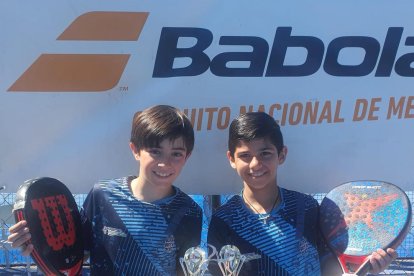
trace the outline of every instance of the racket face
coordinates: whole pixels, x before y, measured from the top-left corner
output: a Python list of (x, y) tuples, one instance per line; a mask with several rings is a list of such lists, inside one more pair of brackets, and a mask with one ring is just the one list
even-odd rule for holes
[(407, 234), (410, 228), (411, 222), (411, 204), (406, 194), (401, 189), (394, 185), (389, 183), (377, 181), (356, 181), (343, 184), (330, 191), (323, 200), (320, 207), (320, 226), (323, 234), (328, 244), (338, 256), (346, 256), (354, 262), (363, 262), (364, 258), (379, 248), (385, 249), (389, 247), (395, 248), (400, 244)]
[(26, 219), (32, 237), (30, 241), (34, 245), (34, 250), (32, 256), (42, 271), (47, 275), (57, 275), (61, 274), (70, 275), (79, 275), (83, 261), (83, 246), (80, 215), (75, 201), (72, 195), (65, 185), (59, 181), (52, 178), (44, 177), (36, 179), (29, 180), (19, 187), (16, 195), (16, 199), (13, 211), (15, 215), (16, 221)]

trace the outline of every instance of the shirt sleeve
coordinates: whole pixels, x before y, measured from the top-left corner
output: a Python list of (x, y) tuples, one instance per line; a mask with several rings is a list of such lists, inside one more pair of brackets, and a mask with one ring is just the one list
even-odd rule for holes
[(89, 255), (90, 251), (91, 251), (92, 243), (91, 237), (93, 237), (92, 221), (93, 215), (93, 191), (94, 190), (90, 191), (86, 198), (80, 211), (82, 226), (82, 232), (84, 244), (84, 247), (85, 253)]

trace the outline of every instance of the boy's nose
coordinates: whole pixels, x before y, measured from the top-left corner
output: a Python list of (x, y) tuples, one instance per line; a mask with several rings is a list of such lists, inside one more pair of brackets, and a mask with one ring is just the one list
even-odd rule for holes
[(159, 166), (157, 167), (163, 167), (168, 166), (172, 163), (171, 162), (170, 158), (163, 158), (163, 159), (159, 161), (157, 165)]
[(252, 168), (256, 167), (260, 165), (260, 161), (257, 157), (253, 156), (249, 165), (250, 165), (250, 168)]

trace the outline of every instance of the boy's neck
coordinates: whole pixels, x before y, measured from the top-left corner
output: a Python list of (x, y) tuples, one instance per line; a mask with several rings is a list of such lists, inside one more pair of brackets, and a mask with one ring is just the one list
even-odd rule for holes
[[(276, 206), (280, 202), (280, 198), (279, 191), (277, 184), (271, 186), (267, 189), (251, 189), (248, 185), (244, 184), (243, 195), (244, 200), (248, 205), (250, 204), (260, 211), (264, 211), (270, 209), (274, 206), (276, 200)], [(259, 210), (259, 208), (262, 209), (263, 210)]]
[(174, 191), (173, 187), (171, 186), (154, 187), (154, 186), (142, 180), (142, 178), (138, 177), (131, 181), (130, 187), (134, 197), (142, 201), (149, 202), (149, 203), (168, 197), (173, 195)]

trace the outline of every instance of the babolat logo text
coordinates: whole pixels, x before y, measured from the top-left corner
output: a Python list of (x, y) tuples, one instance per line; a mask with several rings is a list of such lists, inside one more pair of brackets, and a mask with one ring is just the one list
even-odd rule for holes
[[(292, 27), (278, 27), (271, 48), (265, 39), (257, 36), (220, 36), (219, 45), (228, 46), (250, 46), (253, 51), (245, 52), (221, 52), (214, 56), (210, 56), (206, 53), (213, 40), (213, 34), (210, 30), (202, 28), (174, 27), (163, 27), (161, 34), (152, 77), (161, 78), (201, 75), (209, 69), (213, 75), (224, 77), (296, 77), (309, 76), (317, 72), (322, 67), (327, 74), (340, 77), (359, 77), (368, 75), (375, 71), (375, 77), (389, 77), (393, 71), (397, 74), (404, 77), (414, 77), (414, 69), (410, 66), (414, 59), (414, 52), (397, 56), (404, 28), (400, 27), (389, 27), (385, 39), (381, 43), (375, 38), (368, 36), (343, 36), (335, 38), (326, 45), (321, 39), (313, 36), (306, 36), (292, 35)], [(365, 53), (360, 60), (354, 64), (341, 64), (340, 53), (347, 48), (361, 48)], [(288, 49), (296, 47), (306, 49), (306, 56), (301, 64), (287, 64), (286, 57)], [(195, 40), (195, 44), (190, 47), (178, 47), (179, 40), (184, 38)], [(189, 65), (179, 67), (177, 62), (180, 57), (191, 61)], [(243, 62), (249, 65), (242, 67), (227, 66), (231, 62)], [(414, 37), (406, 37), (405, 46), (414, 46)]]

